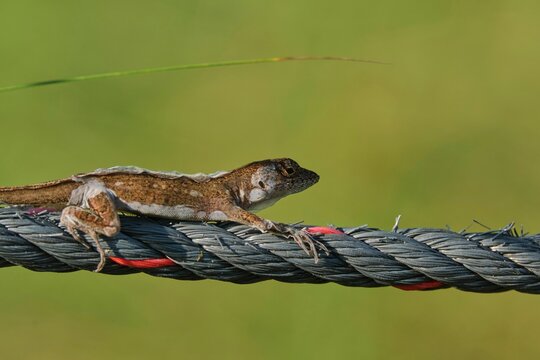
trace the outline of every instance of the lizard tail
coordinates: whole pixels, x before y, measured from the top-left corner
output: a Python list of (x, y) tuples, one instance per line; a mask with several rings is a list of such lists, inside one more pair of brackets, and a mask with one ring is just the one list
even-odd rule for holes
[(58, 181), (27, 186), (5, 187), (0, 187), (0, 203), (12, 205), (29, 205), (37, 207), (45, 207), (59, 209), (64, 207), (68, 201), (73, 190), (77, 187), (76, 183), (68, 179)]

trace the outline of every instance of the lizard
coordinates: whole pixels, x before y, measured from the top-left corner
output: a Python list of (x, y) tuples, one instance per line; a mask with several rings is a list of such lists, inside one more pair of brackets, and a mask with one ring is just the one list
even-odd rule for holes
[(304, 190), (318, 182), (319, 176), (313, 171), (303, 168), (294, 159), (280, 158), (252, 162), (230, 171), (221, 171), (210, 174), (185, 174), (174, 171), (155, 171), (132, 166), (119, 166), (98, 169), (91, 172), (74, 175), (70, 177), (26, 186), (0, 187), (0, 203), (12, 205), (25, 205), (61, 210), (60, 222), (72, 237), (89, 249), (89, 244), (80, 236), (80, 232), (88, 235), (95, 243), (100, 259), (95, 271), (100, 273), (106, 262), (106, 255), (100, 243), (99, 236), (114, 237), (121, 229), (118, 211), (176, 220), (199, 221), (231, 221), (252, 226), (263, 232), (273, 232), (291, 238), (309, 255), (317, 259), (317, 251), (314, 241), (306, 230), (260, 217), (255, 212), (270, 206), (284, 197)]

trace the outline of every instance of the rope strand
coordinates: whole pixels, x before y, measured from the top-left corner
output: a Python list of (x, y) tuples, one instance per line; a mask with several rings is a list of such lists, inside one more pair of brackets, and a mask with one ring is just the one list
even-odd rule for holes
[[(150, 275), (183, 280), (195, 280), (210, 279), (245, 284), (273, 279), (278, 281), (294, 283), (323, 283), (332, 282), (346, 286), (367, 287), (393, 286), (405, 290), (423, 290), (453, 287), (466, 291), (479, 292), (496, 292), (512, 290), (528, 293), (540, 293), (540, 235), (518, 235), (512, 225), (499, 230), (476, 233), (459, 233), (444, 229), (411, 228), (388, 231), (366, 227), (346, 228), (308, 227), (309, 231), (330, 250), (328, 255), (321, 251), (318, 263), (289, 239), (271, 233), (261, 233), (256, 229), (230, 222), (212, 224), (127, 216), (121, 216), (122, 232), (113, 238), (102, 239), (102, 245), (108, 255), (107, 264), (101, 272), (116, 275), (144, 272)], [(99, 259), (98, 251), (87, 249), (64, 231), (59, 225), (59, 214), (18, 207), (0, 208), (0, 267), (21, 266), (34, 271), (65, 272), (95, 269)]]

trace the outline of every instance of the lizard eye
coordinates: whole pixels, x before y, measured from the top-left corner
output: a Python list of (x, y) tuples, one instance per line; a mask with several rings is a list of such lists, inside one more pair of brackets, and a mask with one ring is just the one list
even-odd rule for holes
[(263, 190), (265, 187), (265, 185), (263, 181), (259, 181), (258, 184)]
[(279, 169), (280, 173), (284, 176), (287, 177), (293, 175), (295, 171), (294, 168), (287, 166), (281, 166)]

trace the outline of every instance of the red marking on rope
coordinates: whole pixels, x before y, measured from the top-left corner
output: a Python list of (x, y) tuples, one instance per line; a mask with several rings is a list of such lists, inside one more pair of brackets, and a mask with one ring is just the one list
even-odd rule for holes
[(444, 286), (444, 283), (437, 281), (428, 281), (421, 283), (417, 284), (405, 285), (394, 285), (394, 287), (399, 288), (399, 289), (408, 291), (413, 290), (422, 290), (433, 289), (438, 288)]
[(309, 227), (311, 228), (307, 228), (307, 230), (309, 233), (316, 234), (343, 234), (343, 232), (337, 229), (329, 227)]
[(175, 265), (173, 261), (167, 258), (160, 258), (140, 260), (129, 260), (124, 258), (116, 257), (108, 257), (110, 259), (118, 264), (134, 268), (146, 269), (149, 268), (156, 268)]

